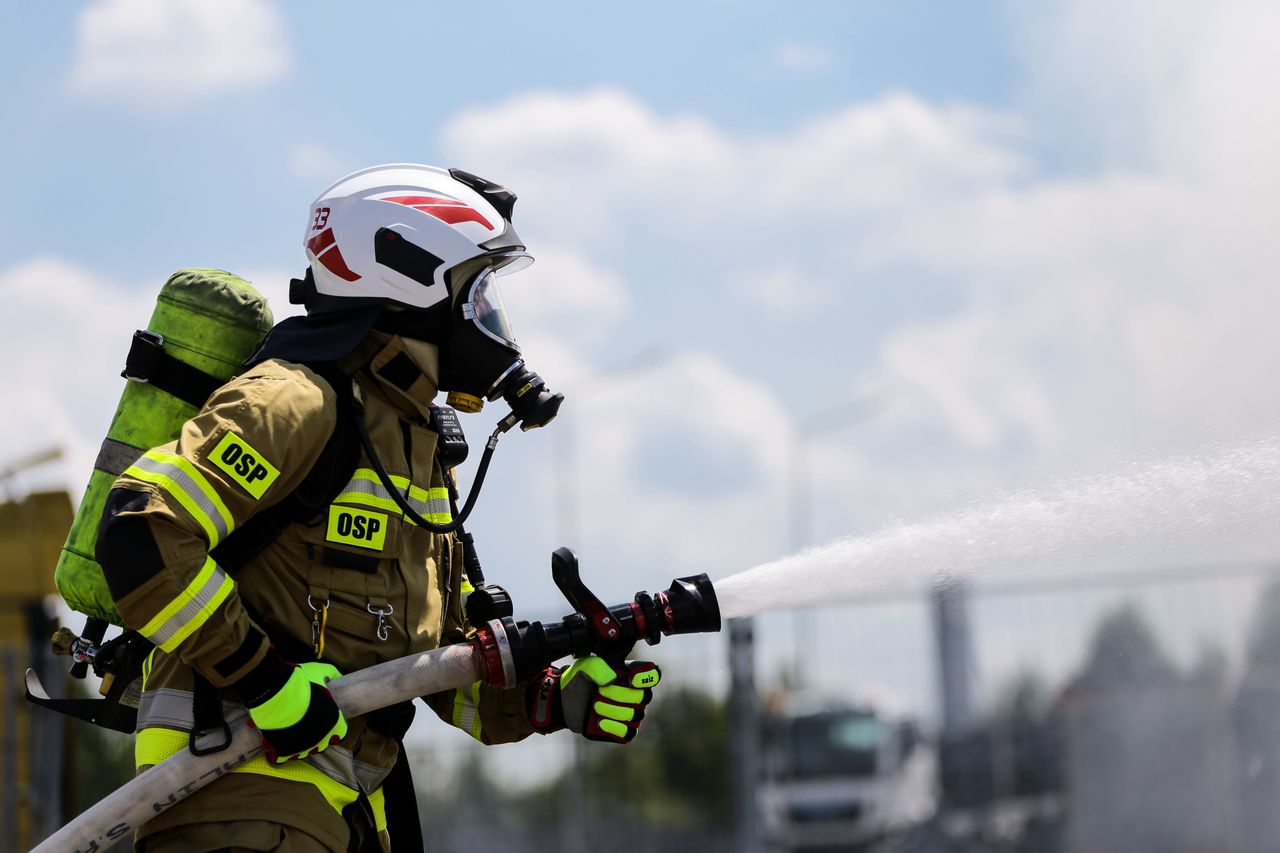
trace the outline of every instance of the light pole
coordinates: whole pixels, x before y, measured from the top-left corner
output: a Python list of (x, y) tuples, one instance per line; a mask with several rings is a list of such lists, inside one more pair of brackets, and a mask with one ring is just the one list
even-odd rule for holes
[[(760, 776), (760, 728), (755, 673), (755, 621), (752, 616), (728, 620), (728, 657), (730, 676), (730, 733), (735, 849), (739, 853), (756, 853), (761, 847), (761, 834), (756, 789)], [(868, 417), (867, 401), (858, 401), (819, 413), (802, 422), (793, 446), (793, 457), (790, 469), (790, 541), (796, 551), (809, 540), (808, 475), (808, 443), (813, 437)], [(795, 666), (797, 683), (801, 678), (803, 631), (812, 629), (812, 619), (804, 620), (796, 610), (795, 626), (796, 646)]]
[(563, 407), (557, 418), (557, 427), (553, 434), (553, 452), (556, 464), (557, 499), (556, 504), (556, 529), (561, 544), (571, 546), (580, 542), (580, 515), (578, 499), (578, 443), (576, 433), (576, 411), (586, 402), (597, 398), (619, 387), (617, 380), (633, 381), (657, 369), (669, 359), (669, 353), (657, 347), (648, 347), (620, 361), (613, 363), (595, 375), (572, 398), (577, 404)]
[[(578, 468), (579, 446), (576, 434), (576, 406), (568, 406), (561, 409), (553, 441), (557, 489), (556, 527), (560, 543), (572, 546), (579, 542)], [(586, 832), (588, 818), (586, 804), (588, 793), (584, 778), (585, 756), (585, 741), (581, 738), (573, 738), (573, 771), (564, 788), (566, 797), (560, 806), (565, 818), (561, 823), (561, 850), (565, 853), (586, 853), (588, 846)], [(669, 356), (665, 351), (651, 346), (613, 364), (594, 375), (593, 380), (573, 395), (578, 406), (618, 387), (618, 379), (632, 381), (660, 367)]]
[[(809, 452), (812, 441), (819, 437), (866, 421), (879, 412), (882, 402), (874, 396), (861, 398), (811, 415), (800, 421), (793, 440), (789, 482), (789, 546), (794, 554), (809, 545), (812, 538), (811, 482)], [(803, 686), (806, 680), (803, 656), (805, 634), (812, 633), (814, 616), (797, 609), (793, 611), (794, 646), (793, 677), (797, 688)]]

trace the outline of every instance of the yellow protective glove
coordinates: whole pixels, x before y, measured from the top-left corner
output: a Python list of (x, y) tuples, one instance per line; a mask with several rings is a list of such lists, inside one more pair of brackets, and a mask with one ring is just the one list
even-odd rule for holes
[(602, 658), (591, 656), (577, 660), (567, 668), (549, 667), (530, 684), (527, 700), (530, 718), (536, 730), (545, 734), (565, 727), (591, 740), (626, 744), (633, 740), (644, 717), (645, 708), (652, 698), (652, 690), (660, 682), (660, 670), (656, 664), (649, 662), (627, 662), (618, 673)]
[(333, 665), (316, 662), (295, 665), (285, 681), (273, 692), (248, 706), (252, 725), (258, 729), (269, 761), (275, 765), (317, 753), (342, 739), (347, 733), (347, 722), (324, 684), (342, 675)]

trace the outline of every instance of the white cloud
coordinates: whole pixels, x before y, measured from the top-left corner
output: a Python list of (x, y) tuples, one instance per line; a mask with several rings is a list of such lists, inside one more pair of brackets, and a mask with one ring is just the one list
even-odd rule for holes
[(197, 0), (97, 0), (84, 9), (78, 21), (75, 63), (69, 78), (70, 89), (80, 95), (121, 101), (139, 109), (169, 108), (222, 91), (263, 85), (279, 79), (293, 64), (282, 19), (269, 0), (220, 0), (214, 3)]
[(1037, 105), (1049, 105), (1057, 115), (1044, 116), (1056, 132), (1072, 133), (1081, 143), (1129, 166), (1197, 176), (1201, 179), (1251, 181), (1261, 175), (1273, 181), (1280, 167), (1272, 155), (1280, 144), (1280, 104), (1264, 95), (1265, 82), (1280, 76), (1280, 53), (1274, 50), (1272, 36), (1280, 27), (1280, 6), (1267, 0), (1237, 0), (1228, 4), (1202, 0), (1138, 0), (1118, 5), (1102, 0), (1055, 0), (1037, 5), (1008, 3), (1015, 43), (1027, 52), (1029, 76), (1026, 97), (1031, 110), (1048, 113)]
[(1021, 358), (1022, 352), (1033, 346), (1035, 331), (1022, 326), (1011, 332), (1004, 328), (1009, 318), (991, 311), (975, 311), (924, 326), (899, 330), (887, 339), (882, 351), (881, 382), (908, 393), (908, 401), (898, 400), (898, 421), (905, 416), (928, 422), (944, 422), (969, 447), (992, 450), (1018, 429), (1040, 446), (1055, 446), (1059, 437), (1052, 400), (1048, 399), (1033, 370)]
[[(784, 405), (767, 386), (705, 353), (689, 352), (673, 356), (658, 366), (618, 382), (614, 390), (578, 407), (574, 428), (580, 506), (589, 509), (587, 546), (608, 542), (619, 569), (634, 573), (633, 581), (652, 583), (652, 564), (661, 562), (678, 570), (724, 572), (748, 565), (785, 546), (785, 525), (780, 522), (788, 479), (790, 420)], [(624, 555), (644, 555), (641, 561), (628, 560)], [(611, 523), (611, 519), (627, 519), (625, 524)]]
[[(850, 286), (871, 277), (927, 309), (903, 311), (857, 332), (874, 340), (875, 361), (842, 365), (852, 387), (879, 386), (894, 405), (859, 432), (859, 442), (877, 450), (858, 487), (865, 499), (851, 502), (834, 482), (821, 498), (856, 512), (909, 514), (1063, 468), (1089, 469), (1119, 455), (1250, 432), (1280, 422), (1278, 382), (1280, 294), (1271, 274), (1280, 267), (1280, 246), (1270, 232), (1280, 213), (1280, 102), (1260, 96), (1260, 82), (1280, 58), (1259, 41), (1280, 12), (1269, 4), (1137, 3), (1117, 12), (1112, 3), (1056, 3), (1047, 14), (1014, 12), (1033, 73), (1019, 116), (896, 93), (805, 119), (791, 129), (735, 134), (698, 115), (665, 115), (616, 88), (576, 94), (535, 93), (458, 114), (442, 134), (445, 150), (519, 191), (525, 217), (564, 242), (621, 249), (639, 232), (676, 267), (692, 252), (746, 263), (727, 263), (738, 298), (775, 315), (779, 290), (833, 274), (847, 299), (818, 307), (861, 315), (885, 298)], [(1065, 129), (1098, 151), (1094, 166), (1063, 176), (1037, 165), (1035, 151)], [(769, 337), (781, 365), (792, 339)]]
[(794, 316), (806, 313), (830, 301), (829, 282), (824, 278), (818, 278), (806, 272), (793, 262), (780, 261), (772, 265), (759, 269), (749, 268), (732, 277), (737, 291), (763, 309), (781, 315)]
[(287, 166), (291, 174), (298, 178), (319, 183), (327, 183), (335, 181), (358, 168), (351, 157), (320, 143), (306, 141), (297, 143), (287, 154)]
[[(1280, 103), (1259, 91), (1278, 58), (1257, 41), (1275, 28), (1270, 4), (1137, 3), (1124, 6), (1084, 0), (1054, 5), (1041, 23), (1014, 11), (1034, 76), (1016, 115), (897, 92), (816, 115), (771, 132), (736, 133), (696, 113), (666, 114), (620, 89), (530, 93), (458, 113), (444, 128), (441, 148), (451, 162), (511, 186), (521, 196), (516, 220), (540, 261), (503, 287), (532, 366), (568, 392), (587, 388), (594, 352), (676, 288), (680, 306), (695, 314), (716, 298), (762, 356), (750, 366), (716, 340), (587, 400), (570, 394), (589, 543), (622, 542), (617, 561), (637, 571), (663, 557), (683, 566), (738, 568), (785, 547), (784, 495), (794, 415), (823, 405), (787, 384), (801, 369), (824, 370), (846, 385), (825, 394), (876, 386), (891, 402), (881, 416), (812, 449), (816, 530), (841, 533), (895, 515), (911, 516), (1060, 468), (1092, 468), (1115, 454), (1163, 448), (1280, 423), (1280, 338), (1272, 330), (1280, 311), (1280, 245), (1271, 233), (1280, 213)], [(812, 315), (837, 317), (866, 346), (856, 350), (834, 337), (816, 348), (797, 331), (752, 326), (785, 288), (830, 279), (832, 287), (815, 291)], [(496, 469), (486, 506), (508, 509), (507, 519), (549, 512), (545, 480), (509, 481)], [(1061, 131), (1096, 149), (1096, 162), (1056, 176), (1036, 159)], [(679, 273), (702, 256), (733, 282), (693, 289)], [(75, 430), (81, 402), (48, 402), (53, 421)], [(502, 452), (514, 459), (543, 440), (539, 432)], [(37, 282), (39, 269), (22, 267), (0, 280)], [(323, 161), (318, 150), (295, 152), (298, 163)], [(103, 344), (101, 359), (114, 365), (118, 352)], [(807, 364), (788, 362), (792, 350), (806, 352)], [(86, 270), (72, 270), (68, 280), (91, 281)]]
[(447, 157), (519, 190), (522, 218), (556, 234), (574, 234), (584, 239), (614, 236), (629, 216), (664, 233), (720, 235), (730, 220), (745, 218), (753, 224), (797, 219), (809, 233), (846, 225), (850, 217), (906, 207), (968, 187), (1006, 180), (1025, 171), (1027, 159), (1005, 141), (1022, 133), (1020, 124), (1008, 116), (963, 106), (936, 107), (901, 92), (814, 118), (785, 133), (736, 136), (695, 115), (662, 116), (630, 94), (609, 87), (580, 94), (533, 93), (492, 106), (467, 110), (452, 118), (441, 135)]
[(772, 61), (775, 67), (786, 72), (805, 75), (818, 73), (830, 70), (836, 65), (836, 56), (833, 50), (815, 44), (790, 41), (776, 45), (772, 54)]
[(22, 364), (31, 369), (6, 371), (0, 379), (0, 396), (22, 404), (9, 407), (0, 427), (0, 445), (14, 458), (53, 443), (68, 450), (64, 465), (76, 499), (87, 478), (124, 382), (119, 377), (134, 329), (146, 327), (154, 297), (103, 278), (93, 272), (57, 258), (44, 257), (0, 271), (0, 294), (9, 315), (22, 321), (5, 325), (4, 348), (10, 364)]
[[(69, 488), (76, 500), (88, 479), (96, 455), (126, 382), (120, 377), (134, 329), (147, 328), (163, 279), (138, 286), (109, 279), (90, 269), (56, 257), (39, 257), (0, 271), (0, 294), (9, 316), (21, 319), (7, 324), (0, 349), (10, 364), (22, 364), (28, 369), (7, 371), (0, 379), (0, 397), (20, 403), (7, 408), (7, 416), (0, 423), (0, 443), (9, 459), (53, 445), (66, 449), (65, 462), (48, 468), (52, 483)], [(287, 303), (287, 277), (266, 270), (246, 274), (268, 298), (279, 319), (294, 311)]]

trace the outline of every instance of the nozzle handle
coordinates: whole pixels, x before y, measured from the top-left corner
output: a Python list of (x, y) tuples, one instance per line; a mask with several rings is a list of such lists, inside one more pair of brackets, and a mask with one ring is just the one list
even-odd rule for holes
[(629, 637), (624, 635), (620, 621), (582, 581), (575, 551), (567, 547), (559, 547), (552, 553), (552, 578), (575, 612), (585, 617), (598, 642), (597, 654), (617, 670), (636, 643), (633, 631)]

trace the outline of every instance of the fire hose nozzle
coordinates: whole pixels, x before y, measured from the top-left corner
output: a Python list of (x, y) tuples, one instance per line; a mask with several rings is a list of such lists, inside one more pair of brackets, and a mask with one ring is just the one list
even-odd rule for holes
[(665, 599), (664, 612), (669, 629), (663, 632), (671, 635), (689, 633), (718, 632), (722, 626), (717, 597), (709, 576), (703, 573), (698, 575), (674, 580), (670, 587), (658, 596), (661, 602)]
[(577, 558), (570, 549), (560, 548), (553, 557), (553, 577), (576, 610), (558, 622), (524, 622), (509, 617), (493, 620), (477, 631), (472, 641), (482, 660), (482, 680), (495, 687), (510, 688), (523, 684), (555, 661), (568, 656), (599, 655), (617, 669), (639, 640), (656, 645), (663, 635), (715, 632), (721, 629), (721, 617), (714, 587), (706, 574), (676, 579), (667, 590), (652, 595), (640, 591), (632, 601), (606, 608), (583, 584), (577, 570)]

